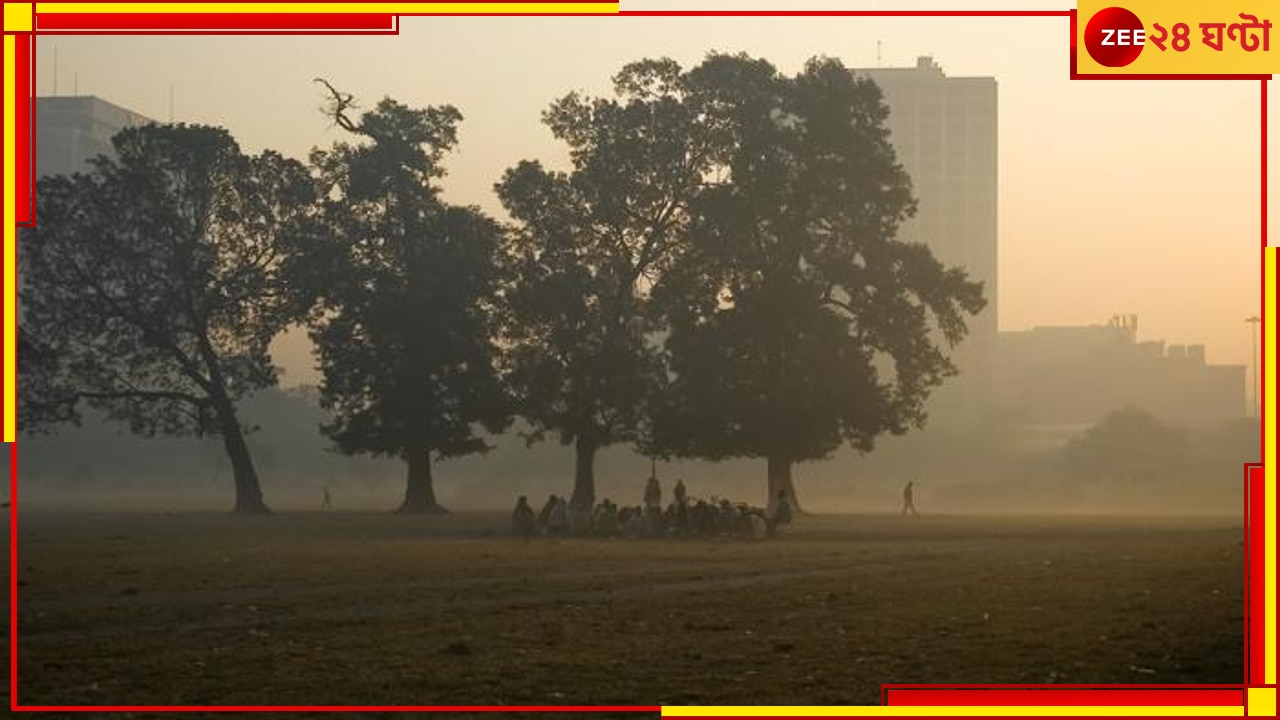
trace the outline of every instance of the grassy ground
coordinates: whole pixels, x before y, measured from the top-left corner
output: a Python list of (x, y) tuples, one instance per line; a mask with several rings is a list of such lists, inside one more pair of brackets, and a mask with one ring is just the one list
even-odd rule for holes
[(1238, 518), (1021, 518), (845, 516), (806, 518), (774, 541), (514, 540), (503, 536), (504, 516), (473, 514), (411, 519), (385, 514), (300, 514), (244, 519), (220, 514), (23, 513), (19, 521), (18, 696), (21, 704), (577, 704), (878, 704), (881, 683), (928, 682), (1071, 683), (1237, 683), (1243, 676), (1243, 549)]

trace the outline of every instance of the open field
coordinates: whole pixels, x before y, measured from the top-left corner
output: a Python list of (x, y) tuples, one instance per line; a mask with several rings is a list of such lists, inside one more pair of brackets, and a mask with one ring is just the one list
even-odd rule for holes
[(505, 515), (480, 513), (415, 519), (380, 513), (287, 514), (251, 519), (213, 513), (152, 514), (22, 512), (19, 520), (18, 691), (22, 704), (876, 704), (882, 682), (1239, 683), (1243, 675), (1243, 550), (1240, 518), (1124, 518), (823, 516), (802, 519), (786, 536), (770, 541), (543, 539), (527, 542), (504, 537)]

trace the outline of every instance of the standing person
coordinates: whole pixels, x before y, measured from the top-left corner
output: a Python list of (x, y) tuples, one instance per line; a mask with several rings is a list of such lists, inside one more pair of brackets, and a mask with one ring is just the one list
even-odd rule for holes
[(512, 529), (514, 535), (528, 538), (535, 534), (537, 526), (537, 519), (525, 496), (520, 496), (512, 515)]
[(680, 507), (684, 507), (687, 502), (687, 491), (682, 479), (678, 479), (673, 491), (675, 503)]
[(902, 515), (905, 516), (909, 515), (914, 516), (918, 516), (918, 512), (915, 507), (913, 498), (914, 494), (913, 490), (914, 486), (914, 481), (909, 481), (906, 485), (903, 492), (903, 502)]
[(548, 529), (551, 535), (559, 535), (567, 533), (569, 529), (569, 512), (567, 502), (562, 498), (556, 498), (555, 504), (552, 506), (548, 521)]
[(786, 525), (791, 523), (792, 519), (792, 507), (785, 489), (779, 490), (774, 511), (774, 520), (777, 525)]
[(330, 490), (326, 485), (323, 490), (322, 506), (322, 510), (330, 510), (332, 506)]
[(770, 536), (776, 534), (777, 530), (780, 526), (790, 524), (792, 520), (792, 509), (785, 489), (779, 491), (775, 502), (773, 508), (772, 516), (767, 520), (766, 530), (766, 534)]
[(659, 482), (655, 474), (649, 478), (646, 485), (644, 493), (644, 503), (646, 511), (661, 512), (661, 490)]
[(537, 520), (537, 525), (545, 531), (549, 528), (549, 524), (552, 513), (558, 502), (558, 498), (555, 494), (551, 494), (539, 513)]

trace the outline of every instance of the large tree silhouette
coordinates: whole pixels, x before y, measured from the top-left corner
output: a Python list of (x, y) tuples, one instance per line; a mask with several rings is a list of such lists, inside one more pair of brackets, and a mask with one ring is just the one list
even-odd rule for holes
[(710, 163), (711, 148), (695, 109), (685, 101), (684, 78), (674, 61), (662, 60), (629, 64), (614, 79), (616, 98), (585, 98), (573, 93), (554, 103), (543, 118), (556, 137), (569, 145), (574, 169), (567, 173), (549, 171), (537, 162), (524, 161), (507, 172), (496, 191), (515, 222), (508, 253), (513, 269), (513, 285), (507, 297), (510, 314), (505, 334), (511, 346), (509, 380), (520, 401), (520, 412), (534, 428), (533, 438), (550, 432), (574, 447), (576, 459), (571, 507), (577, 512), (589, 511), (595, 501), (594, 458), (600, 448), (639, 437), (647, 404), (663, 371), (656, 346), (647, 339), (657, 327), (648, 306), (648, 289), (662, 276), (689, 221), (688, 208)]
[(19, 386), (20, 429), (31, 432), (77, 418), (85, 402), (143, 434), (220, 434), (233, 469), (237, 513), (266, 512), (259, 481), (237, 414), (236, 401), (248, 392), (276, 384), (277, 372), (267, 352), (270, 341), (306, 312), (310, 300), (290, 282), (302, 250), (314, 237), (314, 186), (304, 166), (271, 152), (246, 157), (226, 130), (208, 127), (153, 125), (123, 130), (113, 140), (118, 159), (98, 158), (89, 173), (41, 178), (39, 224), (20, 234), (21, 305)]
[(768, 499), (785, 489), (794, 500), (793, 463), (826, 457), (844, 441), (861, 451), (871, 450), (876, 436), (923, 425), (928, 394), (955, 370), (943, 345), (957, 343), (966, 332), (966, 317), (984, 307), (980, 284), (968, 281), (963, 270), (941, 266), (925, 246), (895, 240), (896, 229), (915, 211), (908, 176), (896, 161), (884, 124), (888, 112), (878, 88), (833, 60), (812, 59), (796, 77), (782, 76), (770, 63), (742, 56), (713, 55), (686, 75), (686, 87), (720, 149), (718, 179), (698, 195), (689, 245), (655, 291), (671, 322), (666, 344), (671, 381), (655, 420), (652, 444), (666, 453), (700, 458), (755, 457), (767, 459)]
[(338, 143), (330, 150), (313, 152), (313, 162), (322, 180), (325, 213), (334, 242), (311, 273), (322, 301), (312, 331), (323, 375), (320, 401), (335, 417), (321, 429), (345, 452), (401, 457), (408, 465), (405, 499), (399, 510), (408, 513), (444, 513), (434, 494), (431, 457), (446, 458), (488, 450), (479, 428), (498, 433), (508, 422), (508, 402), (498, 375), (492, 325), (499, 280), (496, 258), (500, 248), (500, 227), (477, 209), (444, 204), (434, 181), (445, 174), (439, 161), (455, 144), (460, 112), (449, 106), (412, 109), (387, 98), (357, 120), (351, 119), (352, 97), (328, 87), (333, 100), (327, 111), (338, 125), (359, 137), (357, 144)]

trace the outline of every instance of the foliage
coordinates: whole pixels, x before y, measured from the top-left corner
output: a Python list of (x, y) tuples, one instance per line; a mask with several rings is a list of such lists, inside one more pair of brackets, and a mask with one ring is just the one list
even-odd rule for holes
[(678, 456), (711, 458), (768, 457), (789, 484), (789, 463), (826, 457), (844, 441), (865, 452), (882, 433), (900, 434), (925, 423), (924, 403), (932, 390), (955, 371), (944, 346), (957, 344), (966, 333), (966, 318), (985, 307), (980, 284), (969, 281), (963, 269), (943, 267), (925, 246), (896, 240), (897, 228), (915, 212), (908, 177), (896, 160), (884, 124), (888, 111), (877, 86), (830, 59), (812, 59), (796, 77), (785, 77), (765, 61), (742, 56), (713, 55), (684, 77), (690, 98), (701, 110), (717, 146), (715, 180), (697, 198), (688, 246), (655, 291), (672, 324), (666, 344), (672, 381), (656, 422), (653, 446)]
[(499, 281), (499, 225), (475, 208), (450, 206), (441, 201), (434, 180), (444, 175), (441, 159), (456, 142), (457, 109), (447, 106), (414, 110), (386, 98), (356, 123), (345, 116), (346, 104), (334, 109), (337, 122), (367, 142), (337, 144), (328, 151), (315, 151), (311, 159), (322, 181), (323, 210), (333, 242), (319, 257), (312, 277), (322, 302), (312, 330), (322, 372), (321, 402), (335, 417), (322, 429), (343, 452), (395, 456), (409, 461), (410, 473), (406, 511), (438, 511), (430, 481), (429, 455), (446, 458), (484, 451), (488, 447), (477, 426), (499, 432), (508, 422), (508, 401), (498, 375), (492, 326)]
[(277, 375), (267, 350), (272, 338), (304, 315), (311, 300), (291, 284), (299, 257), (315, 237), (313, 184), (304, 166), (272, 152), (246, 157), (227, 131), (209, 126), (149, 126), (124, 130), (113, 139), (117, 159), (97, 158), (90, 173), (42, 178), (39, 225), (20, 234), (22, 376), (20, 405), (25, 432), (56, 422), (75, 421), (84, 402), (143, 435), (221, 434), (237, 470), (237, 509), (248, 512), (262, 510), (256, 475), (246, 451), (233, 403), (247, 393), (276, 384)]
[(640, 437), (647, 404), (661, 380), (662, 364), (649, 335), (660, 329), (648, 307), (648, 291), (668, 267), (690, 221), (689, 208), (709, 167), (711, 148), (695, 107), (688, 103), (680, 68), (670, 60), (649, 60), (627, 65), (614, 79), (615, 98), (586, 98), (573, 93), (554, 103), (543, 118), (556, 137), (569, 145), (573, 166), (570, 172), (551, 172), (537, 162), (525, 161), (508, 171), (495, 189), (516, 223), (507, 246), (513, 281), (507, 296), (509, 315), (503, 334), (511, 348), (509, 381), (520, 400), (520, 411), (533, 427), (532, 440), (554, 431), (563, 444), (575, 444), (579, 464), (573, 499), (576, 507), (590, 506), (594, 491), (591, 467), (596, 450)]

